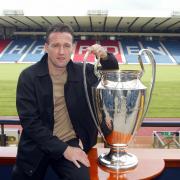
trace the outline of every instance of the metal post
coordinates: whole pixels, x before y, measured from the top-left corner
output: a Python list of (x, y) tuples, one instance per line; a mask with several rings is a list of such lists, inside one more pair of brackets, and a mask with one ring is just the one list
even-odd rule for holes
[(6, 146), (6, 134), (4, 132), (4, 124), (1, 124), (1, 132), (0, 136), (1, 144), (0, 145), (2, 146)]

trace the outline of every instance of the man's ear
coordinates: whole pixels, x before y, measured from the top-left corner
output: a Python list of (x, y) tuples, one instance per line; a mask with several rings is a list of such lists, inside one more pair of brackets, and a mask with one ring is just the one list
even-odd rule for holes
[(71, 58), (72, 60), (75, 53), (75, 47), (76, 47), (75, 43), (73, 43), (71, 53), (70, 52), (71, 56)]
[(73, 43), (71, 53), (71, 57), (75, 52), (75, 47), (76, 47), (75, 43)]
[(46, 42), (44, 45), (44, 49), (47, 54), (48, 51), (48, 44)]
[(73, 43), (72, 52), (73, 54), (75, 51), (75, 47), (76, 47), (75, 43)]

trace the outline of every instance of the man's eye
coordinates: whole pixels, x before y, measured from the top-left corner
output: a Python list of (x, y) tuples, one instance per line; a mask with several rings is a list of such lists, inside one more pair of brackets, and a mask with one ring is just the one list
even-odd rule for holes
[(65, 44), (64, 47), (66, 48), (70, 48), (70, 45), (69, 44)]
[(53, 44), (52, 46), (53, 48), (57, 48), (58, 46), (58, 44)]

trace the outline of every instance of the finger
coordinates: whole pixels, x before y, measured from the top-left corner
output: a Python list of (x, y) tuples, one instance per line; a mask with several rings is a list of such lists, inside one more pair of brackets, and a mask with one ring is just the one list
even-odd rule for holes
[(91, 46), (90, 48), (89, 46), (86, 50), (89, 52), (93, 51), (92, 50)]
[(76, 167), (80, 168), (81, 167), (79, 163), (75, 160), (72, 162), (74, 163)]
[(106, 56), (106, 51), (103, 49), (102, 48), (99, 52), (99, 56), (102, 57), (102, 56)]
[(80, 162), (87, 167), (90, 167), (90, 163), (88, 159), (89, 158), (82, 158), (78, 160)]
[(92, 50), (96, 50), (101, 47), (99, 44), (95, 44), (91, 46)]
[(89, 167), (90, 167), (90, 163), (88, 159), (86, 161), (86, 166)]
[(82, 150), (84, 149), (83, 145), (81, 140), (79, 138), (79, 145)]
[(97, 53), (101, 47), (101, 46), (96, 44), (91, 46), (90, 45), (90, 49), (92, 53)]
[(107, 56), (107, 54), (104, 48), (102, 47), (96, 50), (98, 51), (96, 52), (97, 56), (101, 58)]

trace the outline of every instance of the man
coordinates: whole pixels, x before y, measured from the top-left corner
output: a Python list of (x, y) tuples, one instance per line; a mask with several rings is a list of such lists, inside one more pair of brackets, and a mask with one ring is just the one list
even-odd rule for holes
[[(46, 35), (45, 49), (46, 53), (39, 62), (31, 66), (22, 72), (19, 78), (17, 88), (17, 109), (21, 124), (23, 128), (20, 140), (18, 147), (17, 160), (13, 170), (13, 180), (42, 180), (49, 164), (56, 173), (60, 179), (81, 180), (89, 179), (89, 168), (90, 164), (86, 153), (90, 148), (96, 144), (97, 134), (97, 129), (94, 124), (86, 101), (83, 83), (83, 70), (82, 63), (75, 63), (70, 59), (74, 49), (73, 42), (73, 32), (72, 28), (65, 24), (56, 24), (49, 28)], [(108, 53), (99, 45), (95, 44), (88, 49), (101, 59), (102, 68), (107, 69), (118, 69), (118, 64), (113, 55)], [(91, 86), (98, 81), (97, 77), (93, 74), (93, 65), (87, 63), (86, 72), (87, 83), (89, 91), (91, 91)]]

